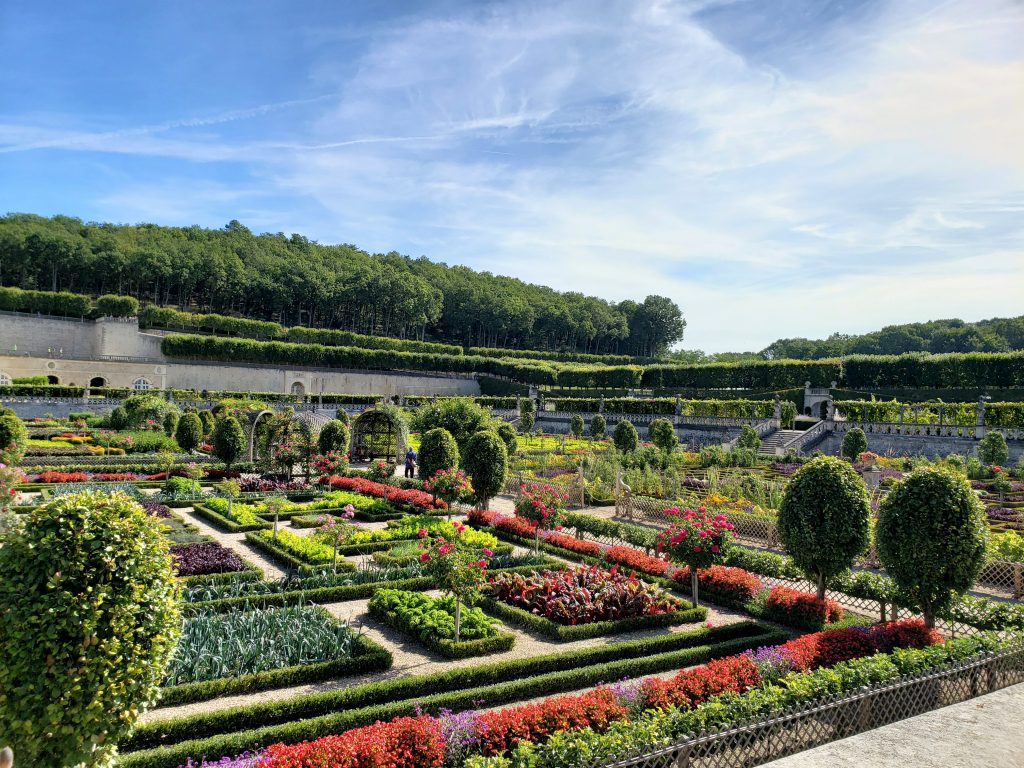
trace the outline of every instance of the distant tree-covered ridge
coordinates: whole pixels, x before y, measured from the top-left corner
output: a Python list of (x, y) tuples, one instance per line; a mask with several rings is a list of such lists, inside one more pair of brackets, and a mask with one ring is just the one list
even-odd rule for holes
[(343, 330), (355, 333), (446, 342), (457, 345), (655, 357), (683, 338), (685, 322), (678, 306), (669, 298), (652, 295), (639, 302), (630, 300), (615, 303), (574, 292), (562, 292), (516, 279), (394, 253), (372, 255), (352, 245), (322, 245), (299, 235), (270, 234), (256, 235), (235, 220), (222, 229), (88, 223), (64, 215), (47, 218), (29, 214), (10, 214), (0, 218), (0, 286), (94, 295), (111, 294), (130, 296), (148, 304), (274, 321), (282, 325)]

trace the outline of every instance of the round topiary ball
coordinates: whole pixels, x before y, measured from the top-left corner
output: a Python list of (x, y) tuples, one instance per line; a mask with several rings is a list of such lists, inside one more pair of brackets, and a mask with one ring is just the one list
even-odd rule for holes
[(487, 430), (475, 433), (467, 442), (462, 464), (471, 478), (477, 501), (481, 506), (486, 506), (490, 499), (499, 494), (503, 489), (509, 467), (507, 451), (504, 442), (494, 431)]
[(842, 456), (852, 461), (856, 461), (857, 457), (862, 453), (868, 450), (868, 442), (865, 434), (862, 429), (855, 427), (845, 433), (842, 441), (841, 450)]
[(453, 469), (458, 467), (460, 462), (460, 455), (457, 443), (449, 431), (440, 427), (429, 430), (422, 435), (418, 455), (418, 472), (420, 479), (425, 480), (433, 476), (438, 470)]
[(627, 420), (622, 420), (616, 424), (613, 434), (613, 441), (617, 450), (624, 453), (634, 452), (639, 447), (639, 436), (633, 424)]

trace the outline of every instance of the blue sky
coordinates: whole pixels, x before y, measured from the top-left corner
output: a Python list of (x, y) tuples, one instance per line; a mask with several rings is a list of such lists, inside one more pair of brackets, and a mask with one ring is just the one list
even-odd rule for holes
[(349, 242), (374, 252), (396, 250), (616, 299), (659, 293), (676, 299), (689, 321), (685, 346), (713, 351), (759, 349), (778, 337), (866, 331), (890, 323), (958, 316), (968, 319), (1024, 313), (1024, 4), (1017, 0), (709, 0), (361, 2), (234, 1), (161, 3), (6, 0), (0, 6), (0, 210), (75, 215), (88, 220), (214, 226), (238, 219), (256, 231), (300, 232), (322, 242)]

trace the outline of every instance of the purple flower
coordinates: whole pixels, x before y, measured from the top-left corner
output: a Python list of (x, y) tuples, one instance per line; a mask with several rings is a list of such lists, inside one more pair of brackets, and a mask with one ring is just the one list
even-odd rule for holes
[(796, 669), (796, 664), (789, 649), (779, 646), (763, 646), (753, 650), (749, 650), (744, 653), (758, 668), (763, 680), (774, 681)]
[(212, 768), (215, 766), (218, 768), (254, 768), (265, 764), (265, 756), (260, 753), (254, 753), (246, 752), (234, 757), (225, 756), (215, 761), (208, 761), (204, 758), (199, 762), (194, 762), (190, 757), (186, 763), (178, 768)]

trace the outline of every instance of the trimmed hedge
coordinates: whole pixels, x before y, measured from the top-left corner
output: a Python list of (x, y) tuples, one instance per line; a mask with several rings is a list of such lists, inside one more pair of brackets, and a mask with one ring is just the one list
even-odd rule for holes
[(163, 688), (160, 695), (159, 706), (167, 707), (212, 699), (221, 696), (253, 693), (270, 689), (303, 684), (338, 677), (383, 671), (389, 669), (393, 662), (392, 654), (382, 646), (362, 635), (354, 637), (353, 653), (351, 657), (313, 664), (297, 665), (245, 675), (184, 684)]
[[(749, 418), (772, 418), (774, 403), (769, 400), (759, 400), (737, 399), (730, 400), (714, 399), (681, 399), (681, 416)], [(604, 402), (604, 412), (611, 414), (643, 414), (673, 416), (676, 411), (676, 402), (674, 398), (650, 398), (644, 399), (624, 398), (607, 398)], [(601, 400), (593, 398), (554, 398), (548, 400), (558, 411), (579, 412), (598, 412)]]
[[(260, 538), (255, 531), (251, 531), (246, 534), (246, 540), (290, 568), (308, 573), (312, 571), (330, 569), (332, 568), (332, 563), (316, 564), (311, 564), (293, 555), (277, 545), (272, 540)], [(338, 571), (356, 571), (356, 565), (350, 561), (346, 561), (339, 552), (337, 563)]]
[(55, 292), (26, 290), (10, 287), (0, 287), (0, 310), (83, 318), (89, 315), (92, 308), (92, 303), (88, 296), (66, 292)]
[(742, 622), (721, 627), (705, 628), (527, 658), (458, 668), (432, 674), (388, 680), (310, 695), (141, 724), (122, 746), (117, 765), (135, 768), (176, 768), (190, 757), (231, 755), (279, 741), (298, 742), (415, 711), (418, 704), (424, 711), (492, 706), (577, 689), (627, 676), (635, 677), (689, 666), (756, 647), (784, 642), (790, 635), (755, 622)]
[(202, 504), (196, 503), (192, 508), (195, 513), (217, 527), (229, 532), (238, 533), (272, 528), (272, 524), (267, 522), (263, 522), (259, 524), (247, 525), (241, 525), (209, 508)]
[(624, 632), (670, 626), (676, 624), (693, 623), (705, 620), (707, 616), (707, 610), (704, 606), (683, 608), (672, 613), (632, 617), (614, 621), (599, 621), (586, 624), (563, 625), (520, 608), (486, 596), (480, 603), (486, 612), (494, 615), (506, 621), (540, 633), (557, 641), (568, 642)]
[(775, 390), (802, 387), (809, 380), (813, 386), (826, 387), (833, 383), (842, 381), (842, 363), (838, 360), (792, 361), (784, 360), (749, 363), (722, 363), (691, 365), (651, 365), (644, 370), (642, 385), (647, 388), (662, 389), (674, 388)]

